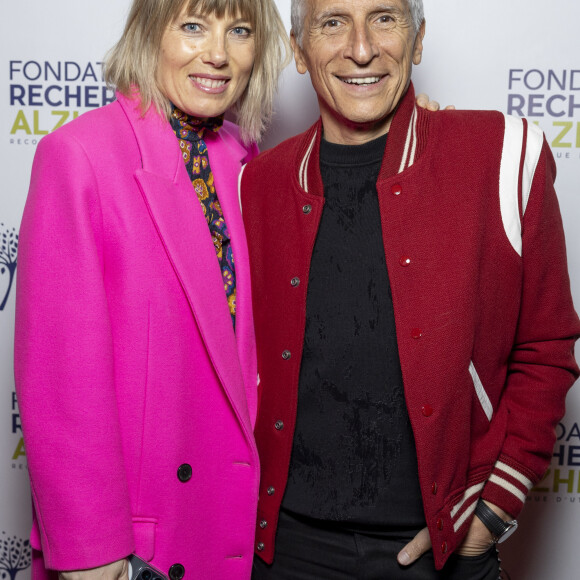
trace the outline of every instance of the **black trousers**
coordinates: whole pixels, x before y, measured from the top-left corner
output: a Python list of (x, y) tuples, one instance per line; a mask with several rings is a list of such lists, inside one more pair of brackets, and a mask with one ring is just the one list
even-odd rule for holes
[(442, 571), (435, 570), (433, 554), (429, 551), (409, 567), (402, 567), (397, 563), (396, 556), (406, 543), (414, 537), (416, 531), (400, 534), (351, 531), (343, 529), (331, 523), (326, 523), (281, 511), (277, 533), (274, 563), (270, 567), (257, 557), (254, 561), (252, 580), (498, 580), (500, 576), (500, 563), (495, 545), (483, 555), (475, 557), (452, 555)]

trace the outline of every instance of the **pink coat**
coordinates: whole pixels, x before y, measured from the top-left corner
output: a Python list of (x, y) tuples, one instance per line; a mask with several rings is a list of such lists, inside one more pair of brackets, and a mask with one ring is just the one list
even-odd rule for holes
[(241, 165), (256, 155), (256, 148), (241, 146), (236, 126), (227, 121), (221, 131), (206, 138), (217, 191), (232, 238), (237, 278), (237, 321), (234, 335), (218, 263), (210, 234), (169, 123), (152, 109), (141, 119), (136, 103), (120, 95), (115, 103), (85, 115), (42, 140), (38, 146), (20, 235), (15, 356), (16, 383), (25, 439), (35, 514), (31, 540), (35, 553), (34, 579), (42, 578), (46, 568), (57, 570), (87, 569), (123, 558), (133, 551), (175, 579), (177, 562), (185, 568), (184, 580), (250, 578), (260, 463), (252, 434), (256, 413), (256, 368), (247, 247), (237, 198), (237, 181)]

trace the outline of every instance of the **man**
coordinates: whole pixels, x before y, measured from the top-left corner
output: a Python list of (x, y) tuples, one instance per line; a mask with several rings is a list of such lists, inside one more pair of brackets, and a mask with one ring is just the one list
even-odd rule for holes
[(425, 27), (422, 0), (292, 0), (292, 41), (298, 72), (309, 72), (320, 106), (321, 120), (304, 133), (265, 153), (248, 165), (241, 179), (242, 205), (250, 250), (260, 377), (259, 408), (256, 433), (262, 466), (254, 578), (411, 578), (498, 579), (499, 563), (494, 544), (512, 532), (528, 491), (544, 474), (555, 440), (554, 429), (564, 412), (564, 396), (579, 374), (572, 350), (580, 325), (571, 300), (562, 227), (553, 185), (555, 166), (548, 146), (535, 125), (494, 112), (429, 112), (415, 107), (411, 71), (421, 60)]

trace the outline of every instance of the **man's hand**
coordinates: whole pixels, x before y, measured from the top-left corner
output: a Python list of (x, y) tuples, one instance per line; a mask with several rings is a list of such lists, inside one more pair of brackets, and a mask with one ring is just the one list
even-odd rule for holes
[[(420, 93), (422, 94), (417, 95), (416, 100), (418, 106), (422, 108), (426, 108), (428, 110), (433, 111), (437, 111), (441, 108), (439, 102), (430, 100), (429, 96), (424, 93)], [(455, 110), (455, 105), (448, 105), (444, 110)]]
[(427, 526), (425, 527), (400, 551), (397, 557), (399, 564), (405, 566), (409, 565), (418, 559), (431, 548), (431, 542)]
[[(493, 535), (476, 515), (471, 524), (466, 537), (463, 542), (456, 551), (457, 554), (465, 556), (477, 556), (482, 554), (487, 551), (494, 542)], [(495, 505), (486, 501), (486, 505), (492, 509), (497, 515), (505, 521), (514, 519), (508, 514)]]
[(59, 580), (129, 580), (128, 575), (128, 560), (124, 559), (99, 567), (85, 570), (73, 571), (59, 572)]
[[(464, 556), (477, 556), (486, 552), (494, 543), (494, 539), (492, 534), (476, 515), (473, 519), (467, 534), (463, 542), (457, 549), (455, 553)], [(406, 566), (410, 565), (431, 548), (431, 542), (427, 528), (424, 528), (398, 554), (397, 559), (400, 564)], [(505, 521), (514, 519), (494, 504), (487, 502), (485, 503)]]

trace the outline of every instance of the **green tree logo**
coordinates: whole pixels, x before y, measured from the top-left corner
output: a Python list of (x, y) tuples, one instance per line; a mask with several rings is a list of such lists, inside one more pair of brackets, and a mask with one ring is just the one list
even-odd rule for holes
[(7, 289), (0, 306), (0, 311), (4, 310), (12, 287), (17, 265), (18, 239), (18, 235), (15, 228), (10, 229), (0, 222), (0, 276), (4, 277), (7, 273), (9, 277)]
[(0, 577), (3, 579), (9, 577), (10, 580), (15, 580), (17, 573), (31, 566), (31, 549), (29, 540), (23, 540), (15, 536), (9, 537), (3, 530), (0, 540)]

